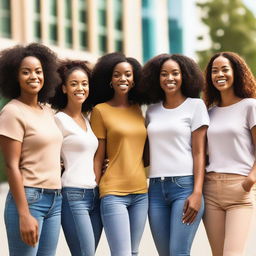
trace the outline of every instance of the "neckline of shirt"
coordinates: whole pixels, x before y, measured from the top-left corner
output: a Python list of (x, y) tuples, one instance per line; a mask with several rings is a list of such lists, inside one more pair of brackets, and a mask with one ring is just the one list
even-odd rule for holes
[(186, 104), (187, 100), (188, 102), (190, 98), (188, 96), (181, 104), (174, 108), (165, 108), (163, 104), (163, 100), (160, 104), (161, 108), (166, 111), (173, 111), (177, 110), (182, 107), (182, 106)]

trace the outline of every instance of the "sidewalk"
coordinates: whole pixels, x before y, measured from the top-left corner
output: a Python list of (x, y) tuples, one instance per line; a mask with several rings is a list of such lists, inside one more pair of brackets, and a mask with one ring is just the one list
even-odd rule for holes
[[(0, 187), (0, 256), (8, 256), (7, 242), (4, 223), (3, 218), (3, 213), (5, 198), (8, 188), (8, 184), (1, 184)], [(197, 233), (193, 244), (191, 256), (211, 256), (209, 245), (205, 232), (202, 222)], [(139, 256), (156, 256), (158, 255), (156, 251), (150, 231), (149, 227), (147, 223), (143, 236), (140, 247), (140, 251)], [(256, 221), (253, 226), (253, 233), (249, 242), (248, 249), (245, 256), (256, 256)], [(57, 250), (56, 256), (70, 256), (70, 253), (66, 244), (65, 239), (62, 232), (61, 233)], [(100, 241), (96, 254), (96, 256), (110, 256), (109, 250), (105, 235), (103, 234)]]

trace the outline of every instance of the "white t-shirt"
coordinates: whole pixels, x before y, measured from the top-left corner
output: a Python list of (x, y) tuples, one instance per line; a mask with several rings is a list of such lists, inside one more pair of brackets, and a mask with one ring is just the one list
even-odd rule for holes
[(191, 142), (191, 138), (192, 132), (204, 125), (209, 126), (209, 119), (206, 107), (204, 103), (201, 99), (187, 98), (184, 102), (174, 109), (170, 109), (164, 108), (162, 102), (149, 106), (146, 114), (146, 118), (149, 143), (150, 153), (150, 160), (149, 177), (163, 177), (193, 175), (193, 162)]
[(96, 185), (93, 164), (94, 155), (97, 149), (98, 145), (98, 141), (91, 129), (89, 121), (85, 118), (86, 125), (87, 127), (87, 131), (85, 131), (68, 115), (63, 112), (58, 112), (55, 116), (55, 120), (63, 135), (63, 142), (61, 150), (61, 157), (64, 163), (65, 170), (62, 176), (62, 187), (68, 187), (89, 188), (87, 189), (94, 188)]
[(225, 107), (214, 107), (209, 110), (210, 122), (210, 126), (207, 132), (208, 145), (209, 163), (207, 167), (207, 172), (214, 172), (238, 174), (247, 176), (249, 172), (250, 172), (255, 160), (255, 147), (254, 147), (251, 135), (251, 128), (256, 125), (256, 100), (251, 98), (246, 98), (232, 105)]

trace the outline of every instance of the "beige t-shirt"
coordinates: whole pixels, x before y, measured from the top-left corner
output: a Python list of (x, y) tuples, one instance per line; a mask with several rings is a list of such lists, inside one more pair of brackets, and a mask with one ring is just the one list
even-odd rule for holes
[(102, 103), (97, 105), (93, 110), (91, 116), (91, 125), (94, 132), (98, 139), (106, 139), (106, 153), (109, 160), (109, 165), (101, 179), (99, 187), (100, 187), (100, 196), (102, 197), (108, 194), (117, 195), (123, 195), (143, 193), (147, 193), (147, 188), (146, 175), (142, 159), (144, 146), (146, 138), (146, 130), (144, 120), (139, 105), (133, 105), (128, 108), (123, 108), (113, 107), (106, 103)]
[(53, 189), (57, 189), (61, 188), (60, 154), (62, 142), (62, 135), (55, 122), (53, 112), (48, 106), (42, 105), (42, 109), (38, 110), (33, 109), (27, 105), (15, 99), (13, 99), (4, 107), (0, 113), (0, 135), (3, 135), (14, 140), (20, 141), (22, 145), (19, 167), (23, 177), (23, 185), (26, 186)]

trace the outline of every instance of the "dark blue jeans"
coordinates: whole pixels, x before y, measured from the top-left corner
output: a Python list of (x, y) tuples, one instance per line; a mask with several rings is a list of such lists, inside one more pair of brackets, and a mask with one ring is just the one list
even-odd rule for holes
[(99, 193), (98, 188), (90, 189), (74, 188), (66, 187), (62, 189), (63, 198), (62, 209), (62, 226), (65, 236), (67, 242), (70, 250), (73, 256), (93, 256), (99, 242), (102, 231), (102, 223), (100, 213), (100, 204)]
[(149, 222), (152, 234), (159, 256), (189, 256), (193, 240), (202, 217), (204, 209), (204, 204), (203, 199), (201, 208), (197, 215), (196, 219), (191, 225), (183, 224), (182, 220), (184, 203), (189, 196), (193, 191), (194, 181), (193, 176), (176, 176), (178, 177), (156, 178), (151, 178), (149, 188)]
[(9, 252), (10, 256), (54, 256), (55, 254), (58, 241), (61, 224), (61, 208), (62, 196), (60, 190), (43, 189), (39, 188), (25, 187), (25, 191), (31, 215), (37, 219), (39, 226), (39, 243), (34, 247), (29, 246), (21, 240), (19, 224), (19, 218), (15, 202), (10, 192), (8, 193), (5, 206), (5, 210), (4, 215), (7, 234), (9, 248)]

